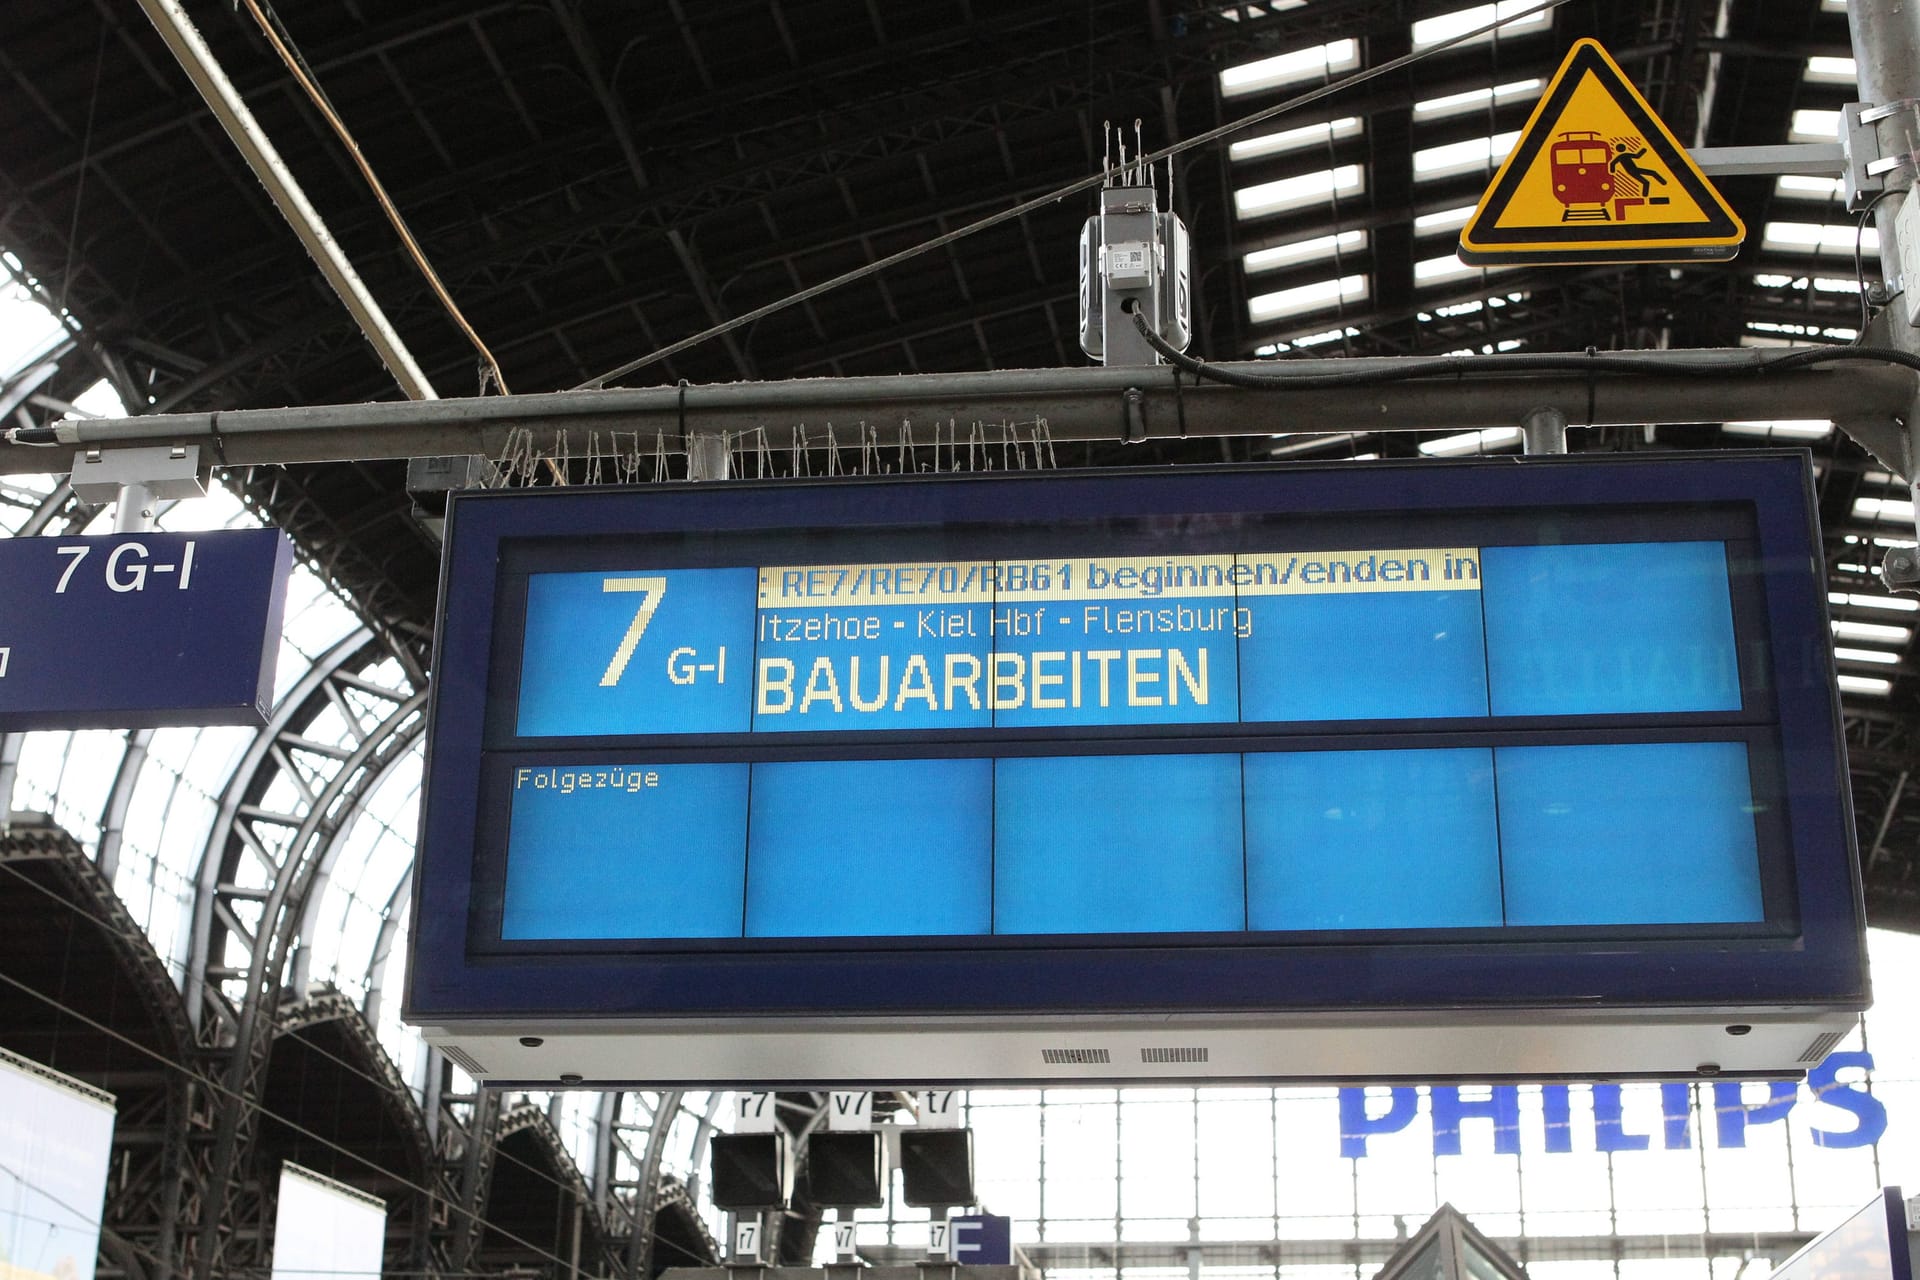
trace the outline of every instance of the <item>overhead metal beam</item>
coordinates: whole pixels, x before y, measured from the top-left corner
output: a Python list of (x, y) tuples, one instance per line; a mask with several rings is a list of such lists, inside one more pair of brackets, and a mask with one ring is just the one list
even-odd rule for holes
[[(1461, 357), (1446, 376), (1315, 390), (1180, 384), (1167, 366), (1025, 370), (565, 392), (419, 403), (389, 402), (65, 421), (41, 431), (67, 448), (209, 443), (228, 466), (503, 452), (511, 431), (570, 432), (568, 452), (583, 457), (592, 431), (610, 454), (622, 448), (615, 435), (676, 451), (687, 432), (749, 436), (762, 429), (782, 443), (796, 425), (864, 422), (881, 430), (886, 443), (934, 444), (940, 423), (1045, 423), (1053, 440), (1168, 439), (1295, 432), (1418, 431), (1521, 423), (1530, 411), (1557, 406), (1575, 427), (1805, 418), (1891, 424), (1914, 400), (1915, 375), (1898, 367), (1852, 362), (1767, 375), (1757, 373), (1775, 352), (1730, 348), (1606, 353), (1674, 367), (1673, 374), (1610, 374), (1602, 357), (1590, 373), (1527, 373), (1524, 356)], [(1389, 373), (1403, 362), (1390, 358), (1233, 363), (1218, 367), (1266, 376)], [(0, 444), (0, 474), (51, 474), (68, 470), (68, 451)]]
[(141, 6), (258, 179), (405, 394), (418, 401), (438, 398), (436, 392), (385, 314), (355, 270), (206, 43), (177, 0), (140, 0)]

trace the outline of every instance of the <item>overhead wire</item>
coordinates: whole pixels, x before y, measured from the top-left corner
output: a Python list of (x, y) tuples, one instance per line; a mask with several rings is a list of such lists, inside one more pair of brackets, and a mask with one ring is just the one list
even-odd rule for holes
[(415, 265), (449, 316), (479, 353), (501, 395), (511, 394), (497, 359), (461, 310), (427, 257), (352, 134), (304, 62), (262, 10), (259, 0), (241, 0), (287, 69), (341, 141)]
[[(290, 1034), (307, 1048), (352, 1074), (383, 1091), (390, 1087), (390, 1082), (366, 1071), (356, 1064), (330, 1051), (296, 1030)], [(530, 1173), (557, 1190), (571, 1195), (577, 1189), (550, 1172), (496, 1146), (495, 1157)], [(14, 865), (0, 863), (0, 869), (8, 872), (24, 884), (85, 919), (91, 919), (80, 905), (27, 876)], [(674, 1242), (665, 1242), (656, 1239), (656, 1246), (666, 1243), (699, 1265), (705, 1265), (710, 1261)], [(29, 988), (22, 987), (63, 1012), (74, 1012), (55, 998)], [(257, 1104), (253, 1104), (259, 1112), (296, 1128), (287, 1120)], [(212, 1084), (208, 1078), (196, 1074), (195, 1078)], [(378, 1172), (390, 1172), (371, 1165), (370, 1161), (365, 1161)], [(482, 1221), (482, 1225), (495, 1229), (492, 1224)], [(153, 1053), (136, 1043), (135, 1047), (141, 1048), (146, 1052)], [(174, 1064), (191, 1073), (183, 1064)], [(83, 1015), (75, 1014), (85, 1021), (90, 1021)], [(155, 1055), (166, 1061), (164, 1055)]]
[[(1109, 180), (1114, 171), (1105, 167), (1098, 172), (749, 311), (623, 364), (571, 388), (576, 391), (600, 389), (609, 382), (780, 311), (1067, 198), (1098, 187)], [(1340, 92), (1407, 67), (1460, 44), (1484, 37), (1509, 23), (1556, 9), (1572, 0), (1542, 0), (1538, 5), (1499, 17), (1428, 46), (1330, 82), (1276, 104), (1137, 158), (1131, 163), (1145, 168), (1335, 95)]]
[(568, 1260), (537, 1245), (476, 1212), (438, 1197), (433, 1189), (379, 1163), (369, 1157), (308, 1128), (187, 1065), (177, 1061), (11, 975), (0, 972), (0, 983), (18, 990), (172, 1070), (195, 1081), (215, 1093), (251, 1110), (407, 1189), (446, 1204), (449, 1210), (470, 1219), (474, 1224), (568, 1271), (572, 1265)]

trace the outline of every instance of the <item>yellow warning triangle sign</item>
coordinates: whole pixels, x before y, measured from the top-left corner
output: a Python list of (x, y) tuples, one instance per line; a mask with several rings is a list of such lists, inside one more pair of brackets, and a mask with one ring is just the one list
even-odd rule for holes
[(1583, 38), (1574, 44), (1461, 234), (1459, 257), (1474, 265), (1724, 260), (1734, 257), (1745, 236), (1745, 226), (1598, 42)]

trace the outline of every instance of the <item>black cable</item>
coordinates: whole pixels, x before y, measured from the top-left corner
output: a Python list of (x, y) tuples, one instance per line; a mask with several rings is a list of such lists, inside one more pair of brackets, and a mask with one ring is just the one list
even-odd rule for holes
[(1137, 309), (1129, 308), (1139, 332), (1158, 353), (1193, 376), (1244, 389), (1275, 390), (1318, 390), (1380, 385), (1427, 378), (1554, 372), (1635, 374), (1646, 376), (1725, 376), (1731, 374), (1767, 375), (1844, 360), (1862, 360), (1894, 364), (1920, 373), (1920, 356), (1890, 348), (1851, 346), (1824, 347), (1771, 356), (1756, 351), (1748, 364), (1702, 363), (1599, 352), (1589, 348), (1585, 354), (1549, 353), (1513, 353), (1484, 356), (1451, 356), (1409, 359), (1342, 372), (1307, 374), (1258, 374), (1211, 364), (1184, 354), (1154, 331)]
[(1860, 212), (1856, 225), (1856, 233), (1853, 246), (1853, 259), (1859, 296), (1861, 316), (1860, 337), (1864, 337), (1866, 330), (1871, 322), (1867, 287), (1864, 270), (1862, 243), (1865, 228), (1877, 204), (1896, 192), (1890, 189), (1882, 191), (1871, 199)]

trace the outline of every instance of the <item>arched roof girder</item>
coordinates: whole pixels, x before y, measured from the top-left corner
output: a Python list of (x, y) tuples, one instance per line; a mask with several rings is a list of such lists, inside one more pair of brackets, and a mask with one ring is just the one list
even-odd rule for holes
[[(245, 1162), (248, 1178), (261, 1194), (243, 1198), (243, 1204), (260, 1206), (258, 1231), (238, 1234), (263, 1239), (271, 1228), (280, 1166), (288, 1160), (378, 1197), (387, 1207), (386, 1266), (393, 1271), (417, 1271), (427, 1268), (432, 1217), (433, 1147), (424, 1115), (353, 1000), (339, 991), (325, 990), (282, 1004), (275, 1017), (274, 1041), (259, 1099), (263, 1117)], [(229, 1246), (228, 1268), (241, 1264), (236, 1246)]]
[(481, 1217), (484, 1224), (471, 1268), (480, 1271), (497, 1271), (516, 1266), (547, 1270), (559, 1258), (571, 1263), (577, 1255), (579, 1268), (593, 1274), (617, 1274), (617, 1260), (610, 1256), (606, 1229), (590, 1188), (546, 1111), (528, 1101), (502, 1110), (494, 1134), (495, 1153)]
[[(338, 643), (309, 669), (244, 755), (223, 795), (200, 869), (188, 979), (189, 1013), (198, 1016), (201, 1039), (227, 1048), (222, 1081), (231, 1098), (258, 1101), (272, 1038), (269, 1024), (279, 1007), (309, 895), (335, 838), (420, 732), (426, 693), (378, 681), (372, 674), (392, 659), (384, 644), (362, 629)], [(198, 1230), (195, 1274), (205, 1280), (224, 1267), (243, 1164), (257, 1121), (252, 1105), (224, 1110), (216, 1132)]]
[(6, 1048), (115, 1094), (114, 1168), (103, 1213), (102, 1277), (121, 1275), (141, 1280), (152, 1267), (171, 1268), (181, 1207), (196, 1200), (203, 1181), (191, 1117), (212, 1107), (204, 1079), (192, 1064), (193, 1030), (167, 967), (103, 873), (71, 835), (58, 827), (0, 826), (0, 977), (0, 1020)]

